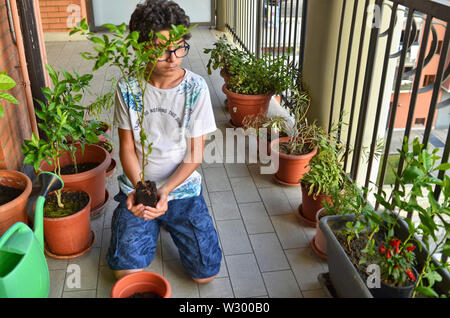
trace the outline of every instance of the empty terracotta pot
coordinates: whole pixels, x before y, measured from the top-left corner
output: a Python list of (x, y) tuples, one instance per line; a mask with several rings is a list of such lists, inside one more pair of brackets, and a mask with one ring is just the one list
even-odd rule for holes
[(27, 202), (32, 189), (32, 183), (29, 177), (22, 172), (11, 170), (0, 170), (0, 185), (22, 190), (23, 191), (18, 197), (11, 201), (0, 206), (0, 236), (16, 222), (22, 222), (27, 224)]
[(267, 114), (269, 106), (270, 101), (273, 94), (247, 95), (241, 94), (237, 94), (228, 90), (225, 84), (222, 89), (226, 95), (228, 100), (228, 107), (231, 118), (232, 125), (236, 127), (242, 127), (242, 122), (246, 116), (251, 115), (256, 115), (260, 113)]
[[(79, 145), (77, 145), (76, 159), (78, 163), (98, 163), (98, 166), (90, 170), (76, 174), (62, 175), (62, 179), (66, 187), (71, 189), (85, 191), (90, 195), (91, 201), (91, 208), (94, 210), (105, 202), (106, 172), (111, 163), (111, 157), (105, 149), (96, 145), (86, 145), (84, 154), (83, 155)], [(72, 158), (70, 154), (67, 152), (60, 157), (60, 163), (61, 167), (73, 164)], [(49, 165), (46, 161), (42, 161), (41, 166), (40, 165), (41, 171), (54, 171), (53, 167)]]
[(123, 277), (116, 282), (112, 288), (110, 294), (111, 298), (127, 298), (132, 296), (138, 293), (154, 293), (163, 298), (170, 298), (171, 294), (171, 287), (169, 283), (166, 278), (156, 273), (148, 271), (143, 271), (130, 274)]
[(323, 200), (327, 200), (330, 204), (331, 202), (330, 196), (326, 195), (319, 195), (315, 197), (308, 194), (308, 189), (301, 183), (302, 198), (302, 202), (300, 206), (298, 211), (300, 220), (306, 225), (312, 227), (316, 227), (317, 220), (316, 215), (319, 210), (323, 208), (323, 203), (322, 205)]
[(314, 237), (310, 243), (312, 250), (321, 258), (325, 260), (327, 260), (327, 242), (325, 237), (322, 231), (319, 226), (319, 222), (320, 218), (327, 215), (322, 207), (316, 214), (316, 233)]
[(317, 147), (313, 149), (310, 153), (303, 155), (291, 155), (280, 152), (276, 149), (279, 143), (289, 141), (291, 137), (282, 137), (271, 142), (270, 146), (272, 154), (279, 157), (279, 168), (274, 177), (277, 182), (284, 185), (291, 186), (299, 186), (300, 181), (304, 174), (308, 172), (309, 168), (309, 163), (312, 158), (316, 155), (317, 151)]
[[(44, 217), (44, 236), (46, 244), (46, 249), (52, 254), (60, 256), (65, 256), (69, 257), (73, 255), (80, 255), (80, 253), (88, 249), (91, 241), (90, 218), (90, 211), (91, 201), (88, 193), (85, 192), (89, 199), (88, 203), (85, 207), (71, 215), (63, 217), (53, 218)], [(65, 192), (73, 190), (65, 188), (61, 191)]]

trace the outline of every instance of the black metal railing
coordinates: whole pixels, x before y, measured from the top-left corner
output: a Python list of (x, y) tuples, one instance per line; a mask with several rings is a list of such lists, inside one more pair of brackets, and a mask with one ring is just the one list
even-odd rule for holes
[[(432, 137), (437, 112), (445, 109), (450, 109), (450, 96), (442, 86), (450, 77), (450, 57), (449, 53), (450, 29), (450, 3), (443, 1), (421, 0), (394, 0), (390, 1), (376, 0), (357, 1), (343, 0), (336, 58), (329, 124), (336, 121), (336, 115), (341, 122), (345, 113), (348, 117), (343, 121), (348, 123), (346, 134), (342, 134), (347, 146), (345, 161), (345, 168), (353, 180), (362, 179), (365, 186), (375, 183), (381, 194), (388, 171), (388, 162), (394, 136), (410, 139), (413, 130), (421, 129), (422, 143), (429, 146)], [(442, 163), (448, 162), (450, 149), (449, 127), (447, 127), (446, 138), (440, 149)], [(375, 156), (380, 135), (384, 138), (384, 148), (380, 161)], [(405, 114), (399, 111), (399, 106), (407, 108), (406, 124), (398, 125), (397, 120)], [(368, 146), (367, 166), (362, 165), (363, 151)], [(417, 119), (416, 114), (419, 108), (427, 113), (426, 118)], [(399, 157), (396, 168), (399, 173), (404, 165), (404, 159)], [(437, 185), (434, 190), (435, 199), (439, 200), (441, 190)], [(441, 116), (449, 116), (445, 119), (450, 123), (450, 115), (448, 111), (442, 111)], [(405, 93), (405, 80), (412, 80)], [(350, 10), (352, 18), (348, 31), (348, 17)], [(437, 177), (443, 180), (445, 172), (441, 171)], [(363, 13), (362, 24), (356, 23), (361, 17)], [(413, 46), (418, 55), (411, 54)], [(343, 76), (342, 86), (337, 80)], [(388, 118), (382, 122), (382, 113)], [(406, 105), (403, 93), (408, 96)], [(398, 184), (394, 183), (392, 187), (397, 190)], [(348, 39), (348, 47), (345, 51), (345, 44)], [(412, 59), (412, 64), (407, 65), (407, 61)], [(354, 46), (359, 48), (355, 55)], [(399, 103), (402, 97), (403, 105)], [(432, 97), (424, 98), (428, 94)], [(402, 23), (400, 29), (398, 23)]]
[(226, 2), (226, 27), (233, 36), (234, 39), (244, 50), (257, 56), (268, 53), (278, 56), (282, 55), (288, 57), (289, 62), (295, 62), (302, 66), (303, 58), (306, 23), (307, 0), (230, 0)]

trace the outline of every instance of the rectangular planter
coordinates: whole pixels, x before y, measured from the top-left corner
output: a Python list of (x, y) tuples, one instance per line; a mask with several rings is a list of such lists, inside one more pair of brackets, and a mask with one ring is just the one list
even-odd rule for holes
[[(336, 293), (339, 298), (371, 298), (373, 297), (369, 289), (353, 265), (339, 242), (334, 235), (333, 230), (338, 230), (345, 227), (345, 223), (354, 219), (353, 215), (334, 215), (321, 218), (319, 225), (327, 240), (327, 248), (329, 275), (331, 283), (335, 289)], [(435, 282), (434, 289), (440, 294), (446, 294), (450, 289), (450, 276), (448, 272), (443, 270), (438, 271), (443, 278), (441, 282)], [(415, 251), (417, 263), (416, 267), (419, 272), (422, 268), (428, 252), (420, 241), (423, 249), (417, 248)], [(400, 226), (399, 231), (395, 233), (401, 240), (405, 240), (408, 235), (408, 228), (404, 220), (399, 221)]]

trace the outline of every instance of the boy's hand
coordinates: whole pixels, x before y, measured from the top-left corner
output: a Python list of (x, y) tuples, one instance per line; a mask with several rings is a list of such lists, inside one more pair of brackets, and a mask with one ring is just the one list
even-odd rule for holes
[(130, 193), (129, 194), (126, 201), (127, 209), (131, 211), (135, 216), (140, 218), (144, 217), (144, 205), (142, 204), (135, 205), (135, 193), (134, 191)]
[(144, 211), (143, 216), (145, 220), (150, 220), (155, 219), (160, 216), (165, 214), (168, 208), (168, 194), (165, 190), (161, 189), (158, 189), (157, 193), (158, 201), (156, 207), (154, 208), (146, 206), (144, 207)]

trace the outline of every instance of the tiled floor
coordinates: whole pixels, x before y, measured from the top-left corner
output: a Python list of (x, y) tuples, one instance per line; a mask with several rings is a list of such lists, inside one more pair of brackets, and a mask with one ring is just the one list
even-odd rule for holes
[[(217, 279), (207, 285), (198, 285), (186, 273), (180, 263), (177, 250), (168, 233), (162, 230), (155, 258), (148, 270), (162, 274), (168, 279), (172, 287), (172, 297), (200, 298), (267, 297), (279, 298), (306, 297), (327, 297), (317, 279), (319, 273), (327, 272), (327, 263), (314, 254), (309, 245), (315, 230), (302, 225), (295, 214), (301, 199), (300, 188), (280, 186), (273, 181), (271, 175), (261, 175), (258, 164), (232, 163), (227, 162), (203, 163), (198, 171), (203, 175), (204, 194), (218, 232), (223, 253), (222, 266)], [(105, 258), (110, 238), (110, 224), (113, 211), (118, 203), (111, 199), (100, 217), (91, 221), (91, 227), (95, 234), (95, 244), (88, 253), (78, 258), (67, 260), (47, 258), (51, 277), (51, 297), (82, 298), (109, 297), (110, 290), (115, 280)], [(210, 77), (206, 71), (208, 56), (203, 53), (203, 48), (211, 47), (216, 38), (208, 28), (198, 27), (190, 40), (191, 52), (182, 65), (203, 76), (209, 85), (217, 125), (225, 137), (229, 115), (224, 107), (225, 96), (221, 90), (223, 80), (216, 71)], [(50, 42), (46, 43), (49, 64), (57, 68), (61, 67), (70, 71), (74, 68), (81, 74), (91, 72), (91, 63), (82, 59), (79, 54), (91, 47), (87, 42)], [(106, 80), (119, 74), (113, 68), (106, 68), (94, 73), (92, 92), (105, 92), (109, 84)], [(121, 171), (120, 164), (112, 176), (107, 179), (107, 188), (112, 198), (118, 191), (116, 177)], [(225, 149), (216, 147), (218, 159), (226, 157)], [(76, 286), (74, 278), (79, 272), (81, 276), (80, 285)], [(217, 146), (219, 140), (211, 138), (209, 146)], [(117, 133), (113, 132), (113, 139), (116, 147), (118, 143)], [(112, 114), (103, 114), (103, 119), (112, 120)], [(93, 96), (85, 95), (84, 102), (91, 100)], [(119, 162), (117, 150), (113, 157)]]

